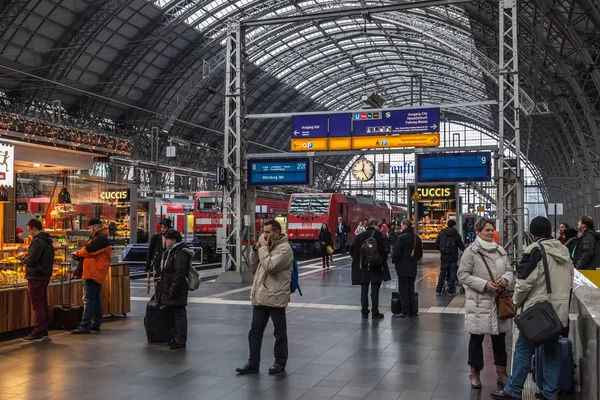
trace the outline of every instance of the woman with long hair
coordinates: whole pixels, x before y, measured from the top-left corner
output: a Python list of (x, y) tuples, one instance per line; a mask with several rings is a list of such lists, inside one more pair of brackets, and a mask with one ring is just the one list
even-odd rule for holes
[(508, 358), (506, 348), (506, 334), (512, 326), (509, 319), (499, 320), (498, 315), (498, 307), (495, 299), (499, 294), (513, 286), (514, 282), (513, 272), (508, 260), (506, 251), (494, 241), (495, 222), (486, 218), (482, 218), (475, 223), (476, 240), (463, 253), (458, 271), (459, 282), (465, 287), (465, 323), (466, 331), (471, 334), (468, 351), (468, 363), (471, 368), (470, 381), (472, 388), (481, 388), (480, 373), (484, 366), (483, 340), (485, 335), (489, 334), (491, 338), (498, 384), (505, 386), (508, 378), (506, 368)]
[(325, 222), (321, 228), (318, 238), (321, 244), (323, 268), (329, 268), (329, 261), (330, 263), (329, 254), (327, 248), (329, 247), (333, 248), (333, 243), (332, 234), (327, 224)]

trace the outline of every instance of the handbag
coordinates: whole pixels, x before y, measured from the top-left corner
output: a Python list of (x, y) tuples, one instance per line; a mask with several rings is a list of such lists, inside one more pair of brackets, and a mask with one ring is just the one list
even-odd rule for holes
[[(550, 301), (543, 301), (535, 304), (523, 312), (515, 318), (515, 323), (519, 330), (523, 335), (530, 346), (536, 348), (543, 344), (549, 340), (559, 336), (563, 329), (562, 323)], [(547, 294), (552, 292), (549, 276), (549, 269), (545, 250), (541, 242), (538, 243), (542, 256)]]
[[(512, 301), (512, 291), (504, 290), (496, 297), (496, 301), (498, 313), (498, 319), (502, 320), (514, 318), (516, 313)], [(489, 274), (492, 282), (496, 281), (486, 260), (484, 256), (481, 253), (480, 255)]]

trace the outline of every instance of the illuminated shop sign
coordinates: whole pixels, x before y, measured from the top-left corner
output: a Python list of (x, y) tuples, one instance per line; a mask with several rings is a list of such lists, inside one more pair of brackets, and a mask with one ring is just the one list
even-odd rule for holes
[[(419, 200), (454, 200), (456, 196), (456, 185), (437, 185), (435, 186), (418, 186)], [(414, 192), (414, 186), (411, 186), (411, 197)]]
[(116, 201), (121, 202), (129, 202), (130, 198), (129, 197), (129, 189), (124, 189), (122, 190), (111, 190), (101, 191), (99, 195), (100, 200), (104, 202), (112, 202)]

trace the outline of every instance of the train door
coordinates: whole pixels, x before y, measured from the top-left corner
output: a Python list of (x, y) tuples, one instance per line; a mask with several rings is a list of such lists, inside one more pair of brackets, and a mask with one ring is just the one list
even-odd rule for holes
[(348, 220), (348, 204), (346, 203), (340, 203), (339, 205), (338, 216), (336, 216), (336, 220), (337, 222), (337, 217), (342, 216), (342, 217), (344, 221), (349, 223)]

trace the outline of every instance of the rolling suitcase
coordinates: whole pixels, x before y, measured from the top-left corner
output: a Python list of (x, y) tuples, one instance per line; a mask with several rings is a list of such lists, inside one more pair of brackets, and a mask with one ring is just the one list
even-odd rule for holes
[(400, 297), (398, 292), (394, 292), (392, 293), (391, 306), (391, 311), (393, 315), (401, 314), (402, 310), (401, 308)]
[(50, 326), (51, 329), (72, 330), (77, 329), (82, 319), (84, 307), (80, 306), (76, 306), (72, 304), (72, 282), (70, 277), (68, 282), (69, 290), (69, 299), (68, 303), (64, 303), (64, 279), (61, 275), (61, 305), (53, 307), (53, 315)]
[(146, 307), (146, 313), (144, 317), (144, 325), (146, 332), (148, 343), (157, 342), (166, 342), (174, 338), (174, 323), (173, 318), (171, 318), (166, 308), (161, 309), (159, 303), (154, 300), (155, 296), (152, 296)]
[[(558, 385), (560, 393), (572, 393), (575, 389), (575, 367), (573, 355), (573, 345), (571, 340), (567, 338), (562, 337), (559, 339), (560, 355), (560, 364), (561, 368)], [(536, 384), (539, 392), (541, 391), (544, 380), (543, 374), (544, 354), (544, 346), (540, 346), (535, 350), (535, 354), (533, 360), (533, 369), (532, 374), (533, 380)]]

